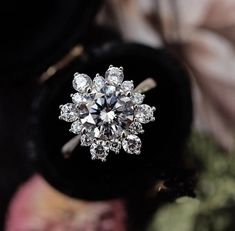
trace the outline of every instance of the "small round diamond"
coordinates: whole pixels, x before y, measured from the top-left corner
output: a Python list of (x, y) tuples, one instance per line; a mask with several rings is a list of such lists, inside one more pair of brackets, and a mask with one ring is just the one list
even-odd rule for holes
[(139, 106), (138, 107), (135, 114), (136, 119), (140, 122), (145, 124), (146, 123), (150, 122), (154, 120), (154, 112), (153, 108), (146, 104), (143, 104)]
[(88, 75), (84, 74), (80, 74), (76, 73), (74, 76), (73, 84), (73, 88), (79, 92), (85, 92), (90, 86), (91, 88), (92, 81), (90, 77)]
[(121, 148), (121, 142), (119, 140), (115, 139), (116, 140), (112, 140), (110, 143), (110, 150), (116, 153), (119, 153)]
[(96, 90), (100, 91), (105, 85), (105, 80), (102, 76), (98, 75), (93, 79), (93, 86), (94, 86)]
[(75, 104), (82, 105), (80, 104), (85, 104), (92, 100), (92, 95), (86, 94), (82, 94), (78, 92), (72, 95), (72, 100)]
[(140, 154), (141, 142), (140, 138), (138, 136), (134, 135), (128, 135), (122, 142), (123, 149), (128, 153), (131, 154)]
[(112, 85), (120, 85), (122, 82), (124, 78), (123, 72), (122, 68), (112, 67), (112, 66), (106, 71), (105, 76), (105, 78), (108, 83)]
[(99, 140), (91, 144), (90, 148), (90, 152), (92, 157), (92, 159), (101, 159), (102, 161), (106, 161), (106, 158), (109, 152), (109, 148), (108, 144), (105, 141)]
[(71, 103), (68, 103), (64, 105), (59, 109), (61, 109), (60, 116), (59, 118), (65, 120), (67, 122), (73, 122), (78, 119), (77, 109), (75, 105)]
[(81, 141), (81, 146), (90, 146), (92, 144), (93, 140), (92, 140), (91, 136), (84, 134), (81, 136), (80, 143)]
[(131, 97), (132, 100), (134, 104), (142, 104), (145, 96), (142, 94), (138, 92), (137, 92), (133, 93), (133, 95)]
[(74, 122), (73, 122), (71, 126), (70, 132), (73, 132), (75, 134), (80, 134), (83, 127), (80, 121), (78, 120)]
[(84, 98), (82, 94), (78, 92), (72, 95), (72, 100), (75, 104), (79, 104), (83, 102)]
[(129, 130), (132, 134), (136, 134), (143, 133), (144, 132), (142, 124), (138, 122), (134, 122), (130, 125)]
[(134, 87), (133, 81), (124, 81), (121, 86), (122, 91), (126, 93), (133, 91)]

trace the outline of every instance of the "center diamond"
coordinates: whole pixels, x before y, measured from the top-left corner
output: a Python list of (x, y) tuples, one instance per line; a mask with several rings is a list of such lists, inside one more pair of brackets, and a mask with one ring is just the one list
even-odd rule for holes
[(106, 90), (100, 93), (94, 94), (89, 101), (85, 104), (80, 105), (79, 109), (80, 113), (80, 118), (83, 125), (87, 128), (91, 128), (94, 132), (94, 137), (104, 139), (111, 139), (120, 136), (122, 131), (128, 127), (134, 119), (134, 106), (130, 98), (125, 96), (119, 95), (114, 91), (110, 94), (111, 90), (107, 88)]
[(114, 118), (115, 120), (116, 115), (114, 111), (111, 111), (107, 112), (106, 109), (103, 109), (100, 114), (100, 119), (105, 123), (109, 123), (113, 122)]

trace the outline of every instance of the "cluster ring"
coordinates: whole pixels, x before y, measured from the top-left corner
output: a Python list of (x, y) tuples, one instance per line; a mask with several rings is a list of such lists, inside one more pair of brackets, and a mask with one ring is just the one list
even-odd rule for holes
[(69, 141), (62, 147), (62, 151), (65, 156), (69, 156), (80, 141), (80, 146), (86, 146), (90, 147), (91, 158), (105, 161), (110, 151), (118, 154), (122, 148), (129, 154), (133, 154), (140, 155), (142, 143), (138, 135), (144, 133), (143, 124), (151, 122), (155, 120), (154, 113), (156, 108), (143, 103), (145, 95), (143, 93), (155, 87), (157, 82), (150, 78), (144, 81), (135, 88), (133, 80), (128, 80), (124, 81), (124, 77), (123, 68), (110, 65), (104, 76), (97, 74), (93, 80), (87, 74), (75, 73), (72, 84), (77, 93), (71, 94), (72, 102), (60, 106), (60, 114), (59, 119), (72, 123), (69, 131), (77, 135)]

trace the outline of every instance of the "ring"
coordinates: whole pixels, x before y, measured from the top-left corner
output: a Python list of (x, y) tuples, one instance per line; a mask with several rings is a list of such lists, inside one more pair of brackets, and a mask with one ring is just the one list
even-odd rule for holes
[(66, 158), (70, 155), (78, 144), (90, 147), (91, 160), (98, 159), (105, 162), (110, 151), (118, 154), (122, 147), (127, 154), (140, 154), (142, 143), (138, 135), (144, 132), (142, 124), (146, 124), (155, 120), (154, 113), (156, 108), (143, 103), (145, 97), (143, 93), (155, 87), (156, 83), (152, 78), (148, 78), (135, 88), (132, 80), (128, 81), (124, 81), (123, 68), (110, 65), (105, 74), (105, 78), (97, 73), (93, 80), (86, 74), (75, 73), (72, 84), (77, 93), (71, 94), (72, 102), (60, 106), (60, 114), (59, 119), (72, 123), (69, 131), (77, 135), (62, 146), (62, 152)]

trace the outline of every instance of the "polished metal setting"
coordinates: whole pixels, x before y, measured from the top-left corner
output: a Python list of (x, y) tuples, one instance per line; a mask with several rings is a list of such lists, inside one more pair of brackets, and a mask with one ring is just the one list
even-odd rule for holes
[(132, 80), (124, 80), (123, 68), (110, 65), (104, 76), (97, 74), (93, 80), (87, 74), (75, 73), (72, 84), (77, 93), (71, 94), (72, 102), (60, 106), (60, 114), (59, 119), (72, 123), (69, 131), (77, 135), (62, 147), (62, 153), (67, 157), (71, 154), (80, 141), (80, 146), (85, 146), (90, 147), (91, 160), (98, 159), (105, 161), (110, 151), (118, 154), (122, 148), (129, 154), (140, 155), (142, 146), (141, 139), (137, 136), (144, 132), (142, 125), (151, 122), (155, 120), (154, 113), (156, 108), (143, 103), (144, 97), (143, 93), (150, 90), (156, 86), (156, 82), (151, 78), (145, 80), (135, 88)]

